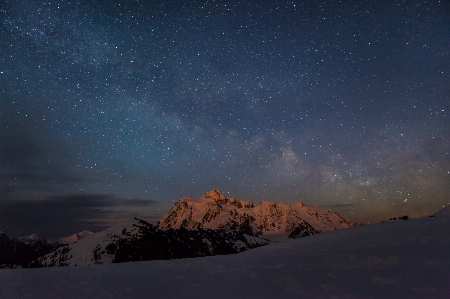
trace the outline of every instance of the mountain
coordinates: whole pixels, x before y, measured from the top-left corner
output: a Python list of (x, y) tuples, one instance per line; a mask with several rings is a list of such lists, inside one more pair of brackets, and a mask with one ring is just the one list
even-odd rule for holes
[(135, 218), (135, 223), (125, 227), (120, 226), (112, 227), (104, 231), (89, 236), (75, 243), (63, 246), (51, 253), (41, 257), (32, 263), (31, 267), (77, 266), (81, 265), (102, 264), (135, 261), (169, 259), (175, 259), (217, 255), (232, 254), (269, 244), (269, 240), (246, 234), (238, 229), (218, 229), (214, 230), (206, 229), (189, 230), (183, 227), (176, 229), (167, 229), (163, 230), (143, 220)]
[(42, 237), (36, 234), (32, 234), (32, 235), (21, 237), (18, 240), (23, 243), (26, 244), (32, 245), (35, 244), (43, 243), (47, 243), (47, 241)]
[(88, 230), (84, 230), (84, 231), (79, 232), (67, 237), (62, 238), (57, 241), (58, 242), (64, 245), (71, 244), (72, 244), (93, 234), (95, 234), (94, 233)]
[[(258, 206), (248, 201), (226, 197), (215, 188), (196, 199), (185, 197), (181, 198), (163, 218), (155, 225), (136, 218), (134, 224), (126, 226), (117, 226), (95, 234), (86, 233), (84, 238), (79, 238), (77, 242), (67, 243), (53, 252), (37, 259), (31, 266), (36, 267), (71, 266), (162, 259), (173, 259), (238, 253), (250, 249), (269, 244), (270, 242), (289, 238), (297, 238), (334, 230), (356, 226), (360, 224), (336, 213), (318, 207), (308, 206), (300, 202), (292, 205), (278, 204), (263, 200)], [(73, 236), (70, 240), (78, 238)]]
[(59, 244), (55, 243), (49, 243), (44, 239), (35, 234), (17, 239), (7, 234), (7, 231), (0, 231), (0, 268), (9, 268), (26, 267), (32, 261), (59, 248)]
[(58, 240), (54, 242), (49, 242), (44, 238), (36, 234), (17, 238), (8, 235), (6, 231), (0, 231), (0, 268), (6, 268), (29, 267), (31, 262), (43, 256), (52, 252), (56, 252), (58, 248), (64, 245), (71, 244), (94, 233), (86, 230)]
[(286, 235), (290, 238), (296, 238), (349, 227), (360, 226), (362, 223), (355, 222), (337, 213), (315, 206), (308, 206), (301, 202), (290, 205), (266, 201), (262, 201), (256, 205), (251, 202), (227, 197), (216, 189), (212, 189), (197, 200), (187, 197), (181, 198), (163, 218), (159, 221), (158, 226), (163, 229), (184, 227), (188, 229), (198, 229), (202, 228), (215, 229), (224, 229), (232, 227), (238, 227), (254, 234), (270, 238), (277, 235)]

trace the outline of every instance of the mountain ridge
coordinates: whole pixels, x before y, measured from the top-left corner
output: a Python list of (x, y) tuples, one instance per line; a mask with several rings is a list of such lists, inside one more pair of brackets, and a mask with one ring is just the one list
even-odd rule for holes
[[(71, 240), (54, 251), (39, 258), (32, 263), (32, 267), (44, 267), (100, 264), (157, 259), (172, 259), (237, 253), (278, 241), (309, 236), (329, 231), (362, 225), (335, 212), (298, 202), (290, 205), (263, 200), (258, 204), (226, 196), (214, 187), (197, 199), (186, 196), (179, 199), (168, 212), (154, 225), (135, 217), (135, 223), (127, 226), (117, 225), (99, 233), (81, 232), (65, 238)], [(82, 233), (84, 238), (79, 238)]]
[[(261, 235), (265, 233), (288, 233), (294, 231), (298, 226), (309, 227), (310, 225), (309, 235), (344, 228), (359, 226), (363, 224), (353, 221), (346, 217), (319, 207), (306, 205), (300, 201), (291, 205), (263, 200), (258, 204), (225, 196), (218, 189), (214, 188), (204, 194), (198, 199), (193, 199), (189, 197), (182, 197), (162, 219), (156, 225), (162, 229), (183, 227), (190, 229), (195, 229), (204, 228), (213, 229), (226, 228), (232, 226), (236, 226), (252, 230), (254, 234)], [(305, 226), (305, 222), (309, 224)]]
[(88, 230), (83, 230), (83, 231), (76, 233), (73, 234), (69, 236), (58, 239), (57, 242), (58, 242), (65, 245), (74, 243), (91, 235), (94, 234), (94, 233)]

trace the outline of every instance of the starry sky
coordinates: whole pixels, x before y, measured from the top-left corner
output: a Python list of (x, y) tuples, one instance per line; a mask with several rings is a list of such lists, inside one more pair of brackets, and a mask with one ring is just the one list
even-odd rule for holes
[(214, 186), (226, 195), (259, 203), (262, 199), (290, 204), (299, 201), (337, 211), (354, 220), (371, 223), (403, 215), (417, 217), (431, 214), (450, 203), (450, 4), (446, 1), (143, 1), (26, 1), (0, 1), (0, 227), (13, 235), (37, 233), (50, 238), (62, 237), (84, 229), (97, 231), (135, 216), (158, 220), (181, 196), (199, 197)]

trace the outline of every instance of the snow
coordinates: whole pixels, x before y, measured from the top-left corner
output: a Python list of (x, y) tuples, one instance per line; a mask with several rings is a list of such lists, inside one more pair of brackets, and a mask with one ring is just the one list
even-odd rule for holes
[(68, 244), (72, 244), (93, 234), (95, 234), (94, 233), (88, 230), (85, 230), (67, 237), (62, 238), (58, 240), (59, 243), (67, 245)]
[(42, 241), (45, 239), (36, 234), (32, 234), (32, 235), (21, 237), (18, 240), (23, 243), (27, 244), (31, 244), (36, 242), (38, 241)]
[[(125, 228), (129, 230), (135, 229), (130, 225), (117, 225), (97, 233), (92, 233), (88, 231), (83, 231), (81, 235), (84, 238), (80, 238), (75, 242), (69, 243), (67, 247), (70, 248), (69, 256), (74, 256), (66, 261), (68, 266), (92, 265), (96, 263), (94, 259), (93, 250), (99, 245), (99, 252), (104, 251), (106, 246), (110, 243), (114, 241), (113, 235), (121, 235), (122, 230)], [(102, 254), (97, 261), (99, 263), (111, 263), (113, 259), (113, 255), (106, 254)], [(53, 252), (41, 258), (49, 263), (52, 260)], [(64, 248), (60, 248), (56, 251), (60, 251)]]
[(243, 224), (246, 220), (250, 220), (252, 228), (261, 234), (284, 233), (290, 232), (305, 221), (314, 229), (319, 232), (324, 232), (361, 225), (335, 212), (331, 212), (320, 207), (306, 205), (301, 202), (290, 205), (263, 200), (259, 204), (255, 205), (248, 201), (229, 198), (220, 193), (216, 188), (208, 192), (198, 199), (193, 199), (189, 197), (182, 197), (163, 218), (159, 222), (159, 228), (178, 228), (182, 226), (191, 229), (202, 228), (215, 229), (228, 226), (232, 223)]
[(450, 206), (446, 207), (445, 207), (441, 209), (441, 210), (434, 214), (436, 215), (433, 216), (442, 217), (449, 217), (450, 219)]
[(450, 262), (448, 249), (450, 245), (450, 209), (446, 208), (433, 217), (396, 221), (350, 228), (272, 244), (233, 255), (162, 261), (154, 261), (92, 266), (64, 267), (33, 269), (0, 270), (0, 298), (150, 298), (239, 298), (450, 298)]

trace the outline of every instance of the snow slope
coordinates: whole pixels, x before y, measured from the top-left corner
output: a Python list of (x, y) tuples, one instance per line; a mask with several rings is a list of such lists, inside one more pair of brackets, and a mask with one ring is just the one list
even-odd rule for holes
[(272, 244), (234, 255), (218, 256), (187, 259), (72, 267), (31, 269), (0, 270), (0, 298), (218, 298), (450, 298), (450, 262), (448, 249), (450, 245), (450, 207), (432, 217), (388, 222), (351, 228)]
[[(87, 233), (84, 237), (75, 242), (68, 243), (63, 247), (58, 248), (55, 252), (46, 255), (38, 259), (39, 262), (47, 265), (53, 263), (56, 259), (56, 264), (53, 266), (58, 266), (60, 262), (62, 265), (69, 266), (98, 264), (111, 263), (113, 259), (113, 255), (109, 254), (102, 254), (99, 256), (94, 256), (93, 252), (96, 248), (100, 248), (101, 251), (104, 251), (106, 246), (115, 240), (115, 236), (121, 235), (122, 229), (132, 229), (131, 225), (123, 226), (125, 225), (117, 225), (100, 232), (91, 234)], [(68, 257), (63, 257), (65, 253)]]
[(115, 262), (121, 262), (184, 258), (236, 253), (266, 245), (271, 241), (252, 235), (248, 235), (243, 231), (235, 228), (227, 230), (223, 229), (213, 230), (202, 229), (194, 230), (188, 230), (184, 228), (162, 230), (151, 224), (141, 219), (135, 219), (134, 223), (125, 226), (121, 225), (115, 226), (101, 232), (93, 234), (74, 243), (60, 247), (54, 251), (36, 259), (30, 266), (35, 267), (76, 266), (84, 265), (105, 264)]
[(70, 244), (72, 244), (93, 234), (95, 234), (94, 233), (88, 230), (86, 230), (73, 234), (70, 236), (62, 238), (57, 241), (58, 242), (65, 245)]

